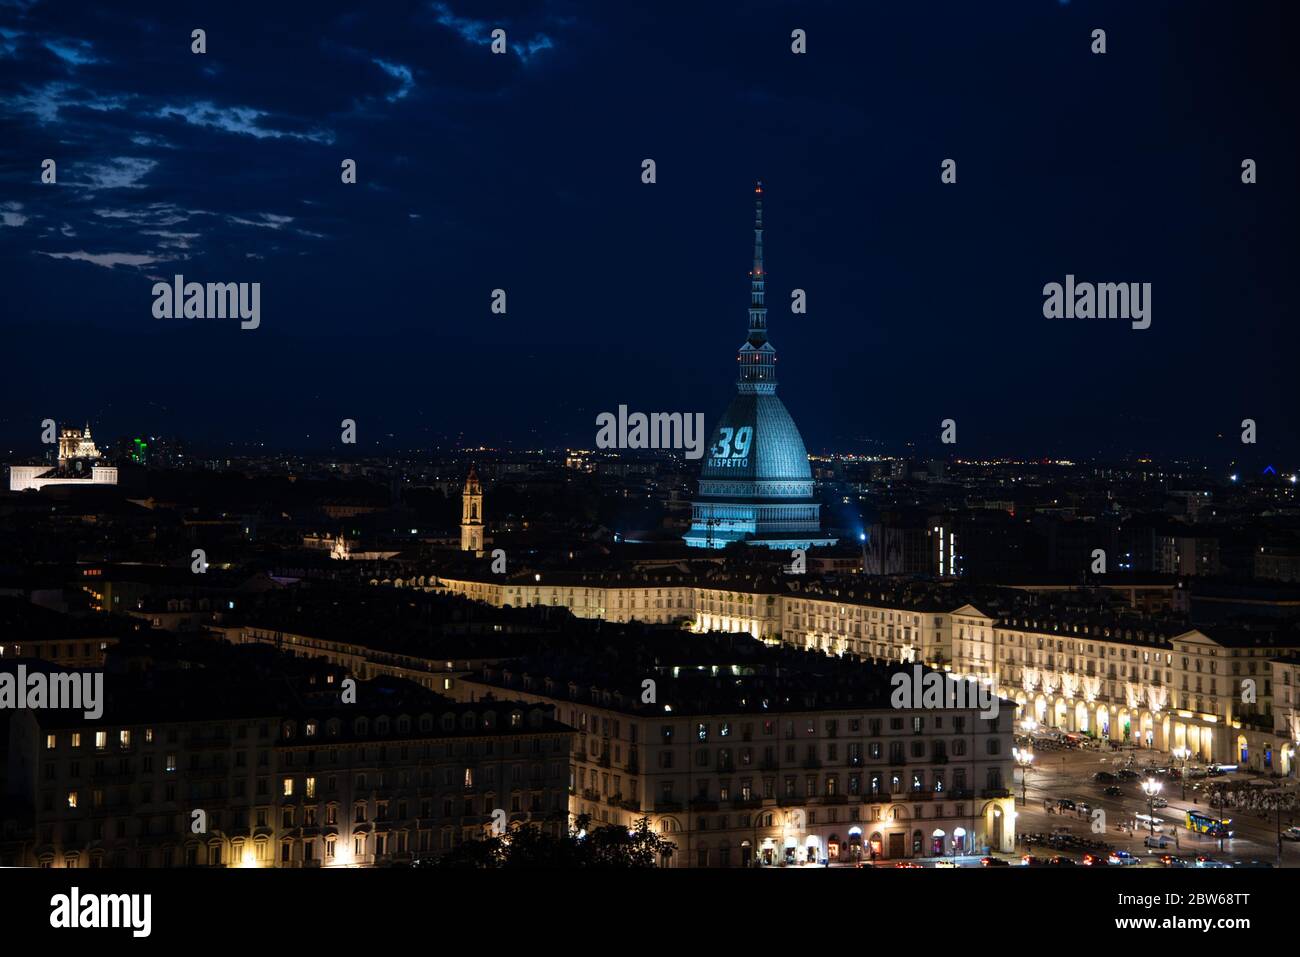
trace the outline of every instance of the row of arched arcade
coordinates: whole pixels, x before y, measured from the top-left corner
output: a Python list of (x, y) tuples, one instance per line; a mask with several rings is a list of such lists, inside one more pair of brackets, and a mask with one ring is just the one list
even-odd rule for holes
[(1164, 751), (1185, 747), (1191, 751), (1190, 760), (1205, 762), (1227, 760), (1230, 756), (1216, 754), (1216, 745), (1227, 747), (1216, 740), (1215, 729), (1161, 710), (1120, 706), (1078, 698), (1040, 693), (1032, 696), (1022, 691), (1013, 694), (1018, 706), (1017, 720), (1032, 718), (1041, 726), (1049, 726), (1113, 742)]

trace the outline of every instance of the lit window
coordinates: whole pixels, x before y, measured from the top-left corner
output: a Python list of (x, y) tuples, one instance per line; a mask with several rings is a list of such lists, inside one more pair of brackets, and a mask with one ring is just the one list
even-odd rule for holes
[(68, 792), (67, 796), (68, 808), (78, 808), (78, 792), (74, 790)]
[(71, 734), (71, 746), (78, 749), (81, 745), (81, 735), (78, 731)]
[(46, 738), (46, 750), (54, 750), (57, 745), (57, 736), (54, 734), (48, 734)]
[(99, 731), (95, 733), (95, 746), (96, 750), (107, 750), (107, 731)]
[(129, 748), (131, 745), (131, 731), (126, 729), (122, 729), (119, 734), (119, 743), (122, 748)]
[(293, 779), (289, 777), (283, 778), (283, 787), (282, 792), (283, 796), (288, 797), (293, 796)]
[(307, 777), (305, 780), (305, 794), (307, 798), (312, 799), (316, 797), (316, 777)]

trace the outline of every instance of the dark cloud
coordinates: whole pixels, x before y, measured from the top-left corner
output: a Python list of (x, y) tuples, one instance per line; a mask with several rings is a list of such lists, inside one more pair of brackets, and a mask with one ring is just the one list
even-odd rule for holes
[[(55, 381), (42, 363), (21, 363), (0, 435), (22, 435), (31, 416), (107, 414), (107, 430), (165, 428), (198, 436), (305, 434), (300, 417), (349, 415), (408, 441), (465, 429), (475, 441), (584, 442), (596, 413), (625, 404), (716, 413), (724, 406), (745, 321), (749, 180), (767, 180), (773, 339), (781, 355), (782, 394), (813, 449), (875, 439), (902, 444), (956, 415), (985, 450), (1085, 454), (1095, 449), (1205, 448), (1202, 441), (1250, 414), (1293, 445), (1300, 431), (1285, 383), (1297, 342), (1290, 318), (1296, 205), (1291, 25), (1280, 2), (1225, 8), (1206, 2), (1091, 5), (476, 2), (259, 4), (55, 3), (0, 3), (0, 278), (12, 347), (40, 351), (56, 329), (75, 329), (80, 347)], [(150, 282), (180, 272), (201, 280), (262, 282), (263, 326), (254, 333), (161, 324), (150, 317)], [(1154, 323), (1147, 333), (1042, 320), (1040, 288), (1067, 273), (1154, 284)], [(146, 422), (154, 388), (174, 392), (169, 422)], [(1236, 173), (1244, 155), (1260, 161), (1260, 185), (1243, 188)], [(809, 290), (807, 317), (780, 308), (794, 286)], [(1090, 56), (1087, 36), (1102, 17), (1111, 52)], [(491, 289), (509, 290), (508, 316), (488, 313)], [(958, 159), (959, 185), (939, 185), (939, 162)], [(39, 184), (40, 161), (58, 160), (58, 186)], [(808, 30), (809, 54), (790, 54), (793, 27)], [(491, 30), (507, 31), (509, 55), (490, 53)], [(658, 184), (639, 183), (643, 158), (657, 160)], [(207, 30), (207, 54), (189, 52), (193, 28)], [(340, 183), (342, 160), (356, 160), (358, 185)]]

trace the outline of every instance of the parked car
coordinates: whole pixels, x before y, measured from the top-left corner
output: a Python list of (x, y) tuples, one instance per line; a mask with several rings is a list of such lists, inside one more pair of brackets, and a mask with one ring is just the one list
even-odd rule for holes
[(1000, 858), (986, 856), (981, 859), (981, 865), (985, 867), (999, 867), (1010, 866), (1009, 862)]
[(1164, 866), (1169, 867), (1180, 868), (1189, 866), (1189, 862), (1184, 858), (1176, 857), (1172, 855), (1167, 854), (1160, 856), (1160, 861)]
[(1021, 862), (1023, 866), (1042, 866), (1047, 862), (1042, 858), (1027, 854), (1022, 856)]
[(1300, 827), (1292, 826), (1282, 831), (1282, 838), (1289, 841), (1300, 841)]
[(1226, 868), (1231, 866), (1225, 863), (1202, 855), (1196, 858), (1195, 866), (1199, 868)]
[(1084, 866), (1099, 867), (1111, 866), (1108, 856), (1095, 855), (1090, 853), (1084, 855), (1081, 862)]
[(1076, 806), (1074, 801), (1070, 799), (1059, 799), (1057, 803), (1059, 808), (1066, 810), (1074, 810)]
[(1149, 835), (1144, 838), (1144, 846), (1148, 848), (1160, 849), (1162, 850), (1169, 846), (1171, 842), (1169, 838), (1164, 836), (1159, 835), (1153, 836)]
[(1121, 780), (1137, 780), (1140, 776), (1138, 772), (1128, 768), (1119, 770), (1118, 777)]
[(1070, 858), (1058, 855), (1051, 858), (1048, 863), (1048, 866), (1059, 867), (1072, 867), (1077, 866), (1077, 862)]
[(1109, 772), (1103, 771), (1098, 771), (1093, 776), (1093, 780), (1098, 783), (1102, 783), (1109, 784), (1115, 782), (1117, 779), (1115, 775)]
[(1108, 796), (1118, 796), (1122, 795), (1122, 789), (1115, 785), (1105, 787), (1103, 793)]
[(1166, 799), (1157, 796), (1150, 799), (1151, 806), (1154, 808), (1164, 808), (1168, 807), (1168, 802)]

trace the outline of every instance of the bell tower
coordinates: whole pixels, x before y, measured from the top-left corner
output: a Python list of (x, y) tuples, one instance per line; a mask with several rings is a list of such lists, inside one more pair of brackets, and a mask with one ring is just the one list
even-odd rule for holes
[(462, 495), (461, 550), (472, 551), (480, 558), (483, 553), (484, 534), (483, 511), (483, 497), (482, 488), (475, 470), (472, 465)]

